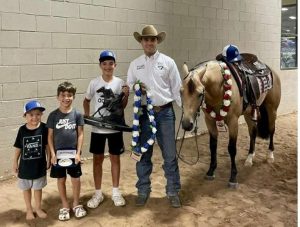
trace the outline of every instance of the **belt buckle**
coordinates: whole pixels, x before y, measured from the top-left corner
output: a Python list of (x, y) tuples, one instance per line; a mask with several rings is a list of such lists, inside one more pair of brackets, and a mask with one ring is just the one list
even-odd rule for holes
[(153, 106), (153, 110), (156, 112), (160, 112), (161, 111), (161, 107), (159, 106)]

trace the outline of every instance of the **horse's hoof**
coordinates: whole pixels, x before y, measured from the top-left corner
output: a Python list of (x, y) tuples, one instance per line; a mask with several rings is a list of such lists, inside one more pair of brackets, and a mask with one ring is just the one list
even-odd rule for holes
[(209, 176), (210, 175), (206, 175), (205, 178), (207, 180), (214, 180), (215, 179), (215, 175)]
[(267, 158), (267, 163), (271, 164), (274, 163), (274, 158)]
[(244, 164), (244, 166), (248, 167), (252, 167), (253, 163), (252, 161), (246, 160)]
[(237, 189), (238, 187), (238, 183), (228, 182), (228, 187), (233, 189)]

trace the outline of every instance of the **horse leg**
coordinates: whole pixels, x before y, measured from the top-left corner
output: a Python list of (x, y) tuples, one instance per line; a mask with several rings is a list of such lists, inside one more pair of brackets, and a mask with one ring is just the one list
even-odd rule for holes
[(235, 161), (236, 151), (237, 153), (236, 144), (237, 138), (231, 137), (230, 137), (229, 141), (228, 150), (230, 155), (231, 161), (231, 173), (228, 185), (231, 188), (237, 188), (238, 186), (237, 180), (236, 175), (237, 177), (237, 170)]
[(209, 180), (213, 180), (215, 177), (214, 172), (217, 167), (217, 148), (218, 132), (216, 126), (215, 121), (207, 118), (205, 117), (206, 124), (210, 135), (210, 142), (209, 140), (210, 147), (210, 151), (211, 157), (209, 170), (207, 172), (205, 179)]
[(245, 114), (244, 117), (246, 122), (248, 126), (248, 130), (250, 138), (250, 143), (248, 155), (246, 160), (244, 164), (246, 166), (252, 166), (253, 164), (253, 159), (255, 155), (255, 145), (257, 133), (257, 128), (256, 123), (252, 120), (250, 115), (249, 114)]
[(205, 179), (209, 180), (213, 180), (215, 177), (214, 172), (217, 167), (217, 137), (215, 138), (211, 133), (210, 135), (210, 146), (211, 160), (209, 169), (205, 177)]
[[(262, 138), (266, 139), (269, 138), (269, 148), (267, 156), (267, 162), (269, 163), (273, 163), (274, 161), (274, 146), (273, 139), (275, 131), (275, 122), (277, 114), (277, 110), (272, 105), (272, 103), (266, 102), (269, 100), (265, 100), (265, 102), (260, 107), (261, 116), (261, 120), (257, 123), (260, 124), (259, 130), (267, 130), (267, 133), (266, 133), (262, 135), (266, 135)], [(260, 131), (257, 132), (260, 133)]]
[(268, 108), (267, 110), (269, 117), (269, 128), (270, 136), (269, 145), (268, 149), (269, 149), (267, 156), (267, 162), (269, 163), (273, 163), (274, 161), (274, 146), (273, 139), (275, 131), (275, 122), (277, 113), (276, 109), (275, 111), (268, 111)]
[[(266, 120), (260, 123), (264, 128), (268, 127), (269, 133), (269, 140), (270, 138), (269, 145), (269, 149), (267, 157), (267, 162), (271, 163), (274, 162), (274, 155), (273, 153), (274, 149), (273, 138), (275, 131), (275, 123), (277, 115), (277, 110), (280, 102), (281, 96), (281, 83), (278, 75), (276, 72), (272, 71), (273, 77), (273, 88), (270, 90), (268, 92), (261, 108), (266, 110), (264, 111), (259, 111), (264, 113), (268, 116), (267, 121)], [(268, 124), (267, 126), (266, 121)]]
[(238, 118), (234, 118), (236, 119), (231, 119), (231, 120), (228, 125), (229, 133), (229, 138), (228, 151), (230, 156), (231, 162), (231, 173), (228, 185), (231, 188), (236, 188), (238, 187), (237, 176), (237, 170), (235, 160), (236, 155), (237, 151), (236, 145), (237, 141), (238, 129)]
[(273, 138), (275, 129), (274, 131), (270, 133), (269, 149), (267, 156), (267, 162), (269, 163), (273, 163), (274, 161), (274, 149)]

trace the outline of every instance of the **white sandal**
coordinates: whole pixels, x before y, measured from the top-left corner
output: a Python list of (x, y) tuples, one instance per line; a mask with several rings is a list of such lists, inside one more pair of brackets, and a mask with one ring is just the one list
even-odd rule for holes
[(58, 219), (61, 221), (65, 221), (70, 219), (70, 209), (68, 208), (62, 208), (59, 210), (59, 214)]
[(91, 208), (93, 209), (98, 207), (100, 203), (104, 200), (104, 197), (102, 193), (101, 196), (96, 196), (98, 195), (94, 194), (91, 199), (87, 202), (87, 207)]
[(115, 206), (119, 207), (120, 206), (125, 206), (126, 204), (125, 200), (121, 194), (116, 194), (118, 195), (113, 195), (112, 198), (113, 201)]
[(85, 216), (86, 216), (87, 212), (86, 211), (83, 207), (82, 205), (78, 205), (74, 207), (73, 206), (73, 211), (76, 218), (81, 218)]

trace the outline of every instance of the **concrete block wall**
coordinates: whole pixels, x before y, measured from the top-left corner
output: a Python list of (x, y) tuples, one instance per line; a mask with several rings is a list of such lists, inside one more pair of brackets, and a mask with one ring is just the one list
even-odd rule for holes
[[(18, 128), (23, 122), (22, 111), (24, 103), (30, 99), (39, 99), (47, 109), (43, 117), (45, 122), (50, 111), (57, 107), (56, 94), (57, 85), (64, 80), (68, 80), (74, 83), (79, 90), (75, 100), (75, 107), (82, 111), (82, 102), (85, 90), (90, 80), (99, 75), (98, 60), (99, 52), (105, 49), (111, 49), (116, 52), (118, 64), (116, 74), (126, 80), (127, 69), (130, 61), (142, 53), (140, 46), (131, 35), (135, 31), (140, 31), (145, 24), (153, 24), (161, 31), (167, 31), (167, 39), (159, 46), (159, 50), (174, 58), (180, 69), (183, 62), (187, 62), (190, 67), (202, 61), (214, 58), (229, 42), (238, 45), (241, 51), (254, 53), (279, 72), (281, 0), (250, 1), (246, 0), (8, 0), (0, 0), (0, 142), (0, 151), (6, 158), (0, 160), (0, 177), (9, 175), (13, 153), (13, 144)], [(297, 87), (297, 70), (281, 72), (283, 88), (283, 97), (282, 101), (285, 105), (281, 112), (289, 112), (297, 109), (296, 101)], [(89, 128), (87, 125), (84, 149), (84, 155), (88, 156)], [(126, 111), (129, 125), (132, 110), (130, 102)], [(126, 134), (127, 147), (130, 135)], [(181, 111), (177, 107), (178, 117)], [(293, 85), (293, 89), (286, 88)]]

